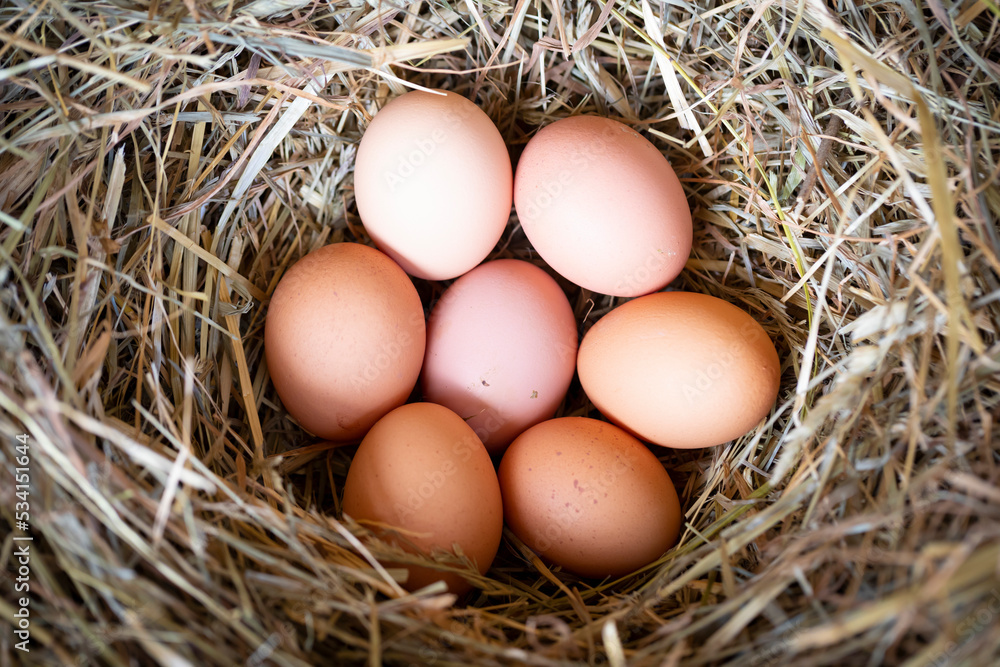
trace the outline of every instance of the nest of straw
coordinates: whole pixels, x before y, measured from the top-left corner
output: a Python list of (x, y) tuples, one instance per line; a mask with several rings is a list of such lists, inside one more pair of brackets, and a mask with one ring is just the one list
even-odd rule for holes
[[(1000, 11), (993, 0), (732, 2), (586, 1), (402, 3), (355, 0), (52, 0), (35, 4), (21, 0), (0, 5), (0, 570), (0, 664), (79, 665), (566, 664), (655, 665), (986, 665), (1000, 653), (1000, 342), (1000, 104)], [(372, 113), (410, 84), (453, 89), (473, 99), (493, 118), (516, 156), (538, 126), (576, 112), (613, 116), (642, 131), (664, 151), (682, 178), (696, 220), (694, 250), (676, 286), (722, 297), (753, 313), (771, 335), (783, 359), (782, 389), (772, 416), (752, 433), (721, 448), (688, 452), (659, 450), (687, 509), (681, 542), (652, 565), (621, 580), (595, 582), (550, 569), (507, 534), (495, 565), (463, 605), (437, 587), (404, 595), (373, 562), (402, 555), (340, 519), (338, 496), (353, 449), (321, 446), (289, 420), (268, 380), (261, 338), (268, 296), (289, 264), (326, 242), (367, 240), (351, 196), (356, 144)], [(30, 654), (15, 647), (16, 445), (18, 434), (30, 435)], [(583, 328), (616, 304), (606, 296), (569, 290)], [(534, 258), (514, 216), (494, 256)], [(594, 414), (577, 385), (560, 414)], [(426, 307), (444, 286), (419, 283)]]

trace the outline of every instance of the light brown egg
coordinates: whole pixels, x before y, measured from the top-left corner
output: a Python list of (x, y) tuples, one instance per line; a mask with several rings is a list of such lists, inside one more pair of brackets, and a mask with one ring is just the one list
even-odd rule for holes
[(489, 117), (471, 101), (455, 93), (413, 91), (396, 98), (378, 112), (364, 133), (357, 155), (354, 176), (356, 201), (362, 222), (377, 246), (400, 264), (410, 275), (431, 280), (445, 280), (464, 274), (485, 259), (500, 238), (511, 213), (513, 177), (511, 163), (503, 138)]
[[(362, 441), (351, 464), (344, 487), (343, 512), (356, 520), (391, 526), (407, 531), (407, 537), (420, 552), (431, 553), (437, 550), (450, 551), (455, 543), (483, 574), (488, 570), (498, 550), (502, 531), (502, 504), (498, 480), (488, 453), (472, 429), (457, 415), (443, 406), (429, 403), (413, 403), (395, 409), (376, 423)], [(409, 566), (409, 577), (404, 586), (412, 591), (440, 580), (446, 581), (451, 592), (459, 594), (470, 589), (470, 584), (459, 575), (418, 566)]]
[(543, 259), (562, 276), (587, 289), (615, 296), (637, 296), (661, 289), (680, 273), (690, 253), (693, 233), (691, 215), (684, 191), (669, 162), (654, 145), (628, 126), (610, 119), (594, 116), (577, 116), (559, 120), (541, 129), (527, 144), (518, 162), (514, 185), (514, 203), (523, 231)]
[(288, 412), (307, 430), (324, 439), (343, 441), (360, 438), (378, 419), (405, 401), (417, 381), (425, 347), (425, 324), (421, 301), (409, 277), (388, 257), (374, 248), (354, 243), (335, 243), (311, 252), (289, 268), (274, 290), (267, 312), (264, 337), (267, 365), (271, 380)]
[(549, 420), (527, 430), (513, 442), (504, 455), (499, 470), (505, 520), (513, 533), (544, 559), (585, 577), (615, 577), (628, 574), (654, 561), (676, 542), (681, 524), (681, 512), (678, 497), (668, 473), (645, 445), (614, 425), (588, 418), (572, 417)]
[(741, 436), (755, 427), (772, 409), (779, 389), (780, 364), (775, 347), (759, 323), (735, 305), (709, 295), (686, 292), (663, 292), (640, 297), (621, 305), (600, 319), (584, 336), (578, 356), (578, 374), (586, 394), (604, 416), (646, 441), (679, 449), (715, 446)]
[(571, 307), (560, 286), (543, 270), (525, 261), (507, 259), (485, 262), (457, 280), (443, 294), (428, 318), (428, 339), (421, 382), (425, 399), (449, 407), (468, 421), (492, 454), (500, 453), (517, 436), (530, 426), (552, 417), (567, 392), (575, 370), (578, 339), (577, 324)]

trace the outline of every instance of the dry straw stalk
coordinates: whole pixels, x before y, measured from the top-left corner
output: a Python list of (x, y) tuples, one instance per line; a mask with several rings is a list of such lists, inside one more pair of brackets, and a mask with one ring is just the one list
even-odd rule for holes
[[(398, 4), (360, 0), (14, 0), (0, 4), (0, 567), (0, 665), (319, 665), (323, 664), (546, 665), (988, 665), (1000, 660), (1000, 231), (1000, 10), (994, 0), (685, 2), (554, 0)], [(437, 587), (407, 595), (377, 560), (399, 553), (339, 519), (337, 496), (352, 450), (316, 444), (289, 420), (269, 383), (261, 349), (267, 298), (286, 267), (312, 248), (338, 240), (367, 240), (351, 197), (354, 148), (371, 115), (392, 96), (414, 86), (447, 87), (476, 100), (495, 121), (516, 155), (538, 125), (575, 113), (608, 114), (648, 133), (680, 172), (695, 215), (695, 249), (677, 286), (733, 300), (764, 324), (783, 357), (783, 388), (772, 417), (748, 436), (712, 451), (661, 452), (687, 507), (682, 542), (653, 565), (620, 581), (590, 582), (550, 569), (508, 534), (497, 562), (467, 605), (457, 605)], [(15, 469), (19, 433), (31, 436), (31, 653), (17, 650)], [(615, 305), (613, 299), (571, 290), (583, 328)], [(496, 255), (532, 258), (514, 218)], [(589, 407), (576, 387), (561, 412), (584, 415)], [(442, 287), (421, 283), (428, 304)]]

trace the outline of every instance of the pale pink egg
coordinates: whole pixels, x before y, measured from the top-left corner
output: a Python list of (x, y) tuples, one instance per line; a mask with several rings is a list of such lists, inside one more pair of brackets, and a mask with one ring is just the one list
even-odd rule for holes
[(690, 253), (693, 236), (691, 214), (683, 189), (669, 162), (652, 143), (624, 124), (603, 117), (579, 116), (562, 119), (542, 128), (528, 143), (517, 165), (513, 198), (520, 223), (532, 245), (549, 265), (568, 280), (587, 289), (615, 296), (637, 296), (661, 289), (680, 273)]
[(425, 399), (448, 407), (467, 420), (492, 453), (500, 452), (525, 429), (552, 416), (565, 396), (574, 373), (578, 337), (575, 317), (563, 290), (544, 270), (522, 260), (506, 259), (486, 262), (455, 281), (434, 307), (428, 321), (428, 338), (421, 383)]

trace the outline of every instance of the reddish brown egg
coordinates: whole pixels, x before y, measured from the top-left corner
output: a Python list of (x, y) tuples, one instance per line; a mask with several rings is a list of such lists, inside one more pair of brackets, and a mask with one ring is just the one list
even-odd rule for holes
[[(445, 407), (429, 403), (414, 403), (397, 408), (376, 423), (362, 441), (352, 462), (344, 485), (343, 512), (357, 520), (402, 529), (416, 548), (422, 552), (450, 551), (454, 544), (485, 574), (498, 551), (502, 530), (502, 504), (497, 477), (487, 451), (473, 430), (457, 415)], [(468, 591), (471, 585), (459, 575), (418, 566), (409, 566), (409, 577), (405, 586), (412, 591), (439, 580), (445, 581), (453, 593)], [(392, 540), (391, 532), (385, 529), (382, 533)]]
[(425, 324), (421, 301), (410, 279), (394, 261), (374, 248), (352, 243), (336, 243), (313, 251), (289, 268), (276, 287), (269, 304), (265, 327), (265, 351), (269, 375), (287, 411), (307, 430), (327, 440), (347, 440), (359, 438), (382, 416), (405, 401), (418, 379), (426, 342)]
[(543, 558), (580, 575), (590, 577), (613, 577), (628, 574), (659, 558), (677, 539), (682, 521), (678, 497), (668, 473), (646, 446), (613, 424), (587, 418), (571, 417), (549, 420), (527, 430), (512, 443), (504, 455), (499, 470), (505, 522), (516, 535)]

